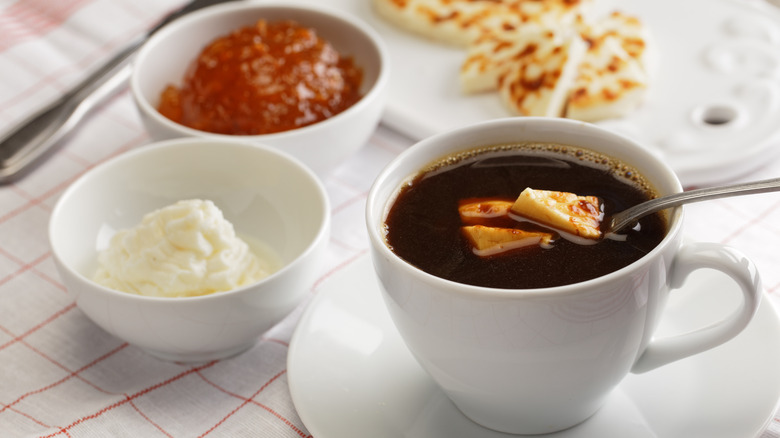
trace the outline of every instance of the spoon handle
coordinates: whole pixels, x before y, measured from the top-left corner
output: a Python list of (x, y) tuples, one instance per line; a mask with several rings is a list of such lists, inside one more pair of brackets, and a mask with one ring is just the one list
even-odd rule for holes
[(642, 217), (655, 212), (684, 204), (741, 195), (753, 194), (780, 191), (780, 178), (773, 178), (764, 180), (714, 187), (697, 189), (660, 197), (634, 206), (612, 216), (608, 228), (610, 232), (616, 232)]

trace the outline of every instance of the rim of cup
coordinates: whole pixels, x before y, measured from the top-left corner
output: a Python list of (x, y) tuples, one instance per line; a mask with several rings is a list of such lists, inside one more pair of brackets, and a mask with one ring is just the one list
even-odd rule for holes
[[(582, 135), (602, 137), (609, 137), (611, 142), (631, 147), (633, 154), (637, 155), (634, 162), (599, 151), (637, 168), (661, 195), (683, 189), (676, 174), (664, 160), (637, 142), (624, 135), (592, 124), (569, 119), (538, 117), (511, 117), (480, 122), (431, 136), (418, 142), (405, 150), (383, 168), (370, 188), (366, 203), (366, 221), (371, 247), (382, 257), (396, 260), (401, 267), (419, 281), (449, 288), (451, 293), (500, 298), (519, 293), (541, 297), (555, 294), (559, 295), (580, 293), (583, 288), (592, 288), (610, 282), (613, 278), (641, 269), (659, 253), (665, 250), (681, 232), (684, 212), (683, 207), (671, 208), (666, 217), (667, 230), (663, 239), (655, 248), (638, 260), (616, 271), (585, 281), (550, 287), (525, 289), (521, 288), (505, 289), (465, 284), (433, 275), (409, 263), (392, 251), (386, 243), (381, 230), (388, 211), (402, 186), (413, 178), (427, 165), (439, 159), (452, 154), (481, 147), (508, 143), (497, 142), (481, 144), (463, 144), (463, 138), (478, 132), (513, 127), (519, 131), (517, 142), (536, 140), (523, 137), (522, 131), (534, 129), (551, 132), (561, 128), (583, 130)], [(418, 161), (418, 156), (425, 156), (429, 149), (445, 143), (462, 144), (460, 148), (453, 148), (443, 154)], [(651, 167), (667, 180), (671, 190), (660, 190), (658, 178), (648, 177), (640, 168)], [(566, 146), (590, 148), (566, 142)], [(417, 163), (407, 171), (410, 161)], [(390, 193), (389, 197), (381, 198), (384, 193)], [(392, 191), (386, 186), (393, 183)]]

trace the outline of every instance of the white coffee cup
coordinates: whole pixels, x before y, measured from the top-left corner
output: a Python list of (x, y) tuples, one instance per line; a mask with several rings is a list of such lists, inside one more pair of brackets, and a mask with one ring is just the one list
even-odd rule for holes
[[(533, 141), (578, 146), (606, 154), (631, 165), (644, 175), (661, 195), (683, 190), (673, 170), (655, 155), (629, 139), (590, 124), (565, 119), (543, 118), (512, 118), (481, 123), (427, 138), (404, 151), (379, 174), (367, 198), (366, 216), (372, 259), (389, 313), (409, 350), (460, 410), (478, 424), (499, 431), (518, 434), (544, 434), (574, 426), (593, 415), (628, 372), (641, 373), (720, 345), (741, 332), (755, 313), (761, 298), (760, 279), (754, 264), (740, 252), (716, 243), (683, 243), (682, 207), (670, 211), (667, 236), (654, 250), (629, 266), (595, 279), (569, 285), (539, 289), (494, 289), (462, 284), (433, 276), (400, 259), (385, 243), (384, 219), (400, 188), (428, 164), (447, 155), (482, 146)], [(701, 268), (718, 269), (733, 279), (742, 291), (742, 300), (729, 317), (692, 332), (661, 339), (652, 338), (671, 292), (676, 294), (690, 273)]]

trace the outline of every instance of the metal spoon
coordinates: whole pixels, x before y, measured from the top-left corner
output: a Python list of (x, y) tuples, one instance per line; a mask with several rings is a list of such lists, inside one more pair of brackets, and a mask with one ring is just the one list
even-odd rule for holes
[(686, 191), (653, 199), (634, 206), (611, 216), (607, 221), (604, 233), (614, 233), (632, 224), (642, 217), (655, 212), (684, 204), (741, 195), (754, 194), (776, 191), (780, 191), (780, 178), (764, 180)]

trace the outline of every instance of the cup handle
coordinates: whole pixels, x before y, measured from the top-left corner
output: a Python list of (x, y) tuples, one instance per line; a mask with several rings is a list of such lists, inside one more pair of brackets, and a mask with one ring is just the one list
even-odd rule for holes
[(754, 263), (743, 254), (735, 249), (715, 243), (688, 243), (681, 248), (676, 256), (670, 275), (670, 289), (678, 289), (693, 271), (704, 268), (716, 269), (730, 276), (740, 286), (743, 296), (742, 304), (727, 317), (708, 326), (684, 334), (658, 339), (653, 339), (632, 367), (631, 372), (637, 374), (646, 372), (680, 359), (697, 354), (717, 346), (731, 339), (744, 329), (757, 311), (761, 298), (761, 280)]

